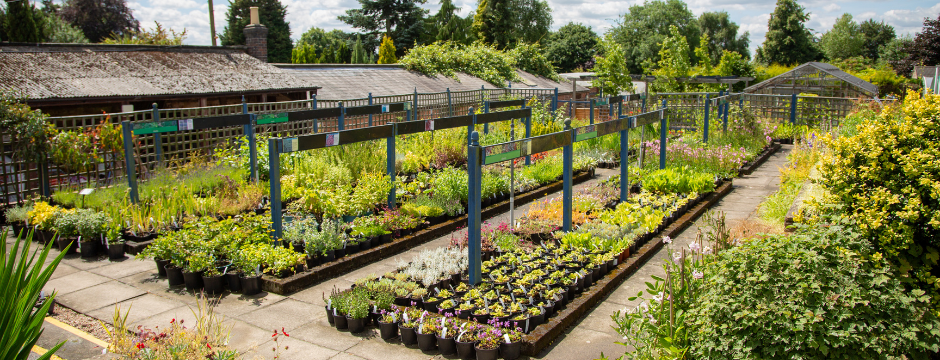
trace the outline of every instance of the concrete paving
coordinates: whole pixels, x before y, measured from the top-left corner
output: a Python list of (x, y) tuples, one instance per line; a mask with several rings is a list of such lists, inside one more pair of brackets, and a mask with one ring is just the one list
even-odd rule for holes
[[(229, 344), (252, 358), (273, 358), (275, 345), (270, 338), (274, 330), (283, 328), (292, 335), (280, 342), (280, 359), (444, 359), (440, 354), (423, 352), (414, 347), (405, 347), (397, 341), (388, 342), (381, 340), (374, 329), (360, 334), (340, 332), (329, 326), (325, 317), (323, 297), (329, 294), (332, 288), (347, 289), (356, 279), (372, 274), (382, 274), (393, 269), (397, 259), (409, 260), (422, 250), (450, 245), (451, 233), (395, 256), (287, 296), (265, 293), (249, 297), (228, 293), (210, 301), (215, 310), (232, 329)], [(166, 326), (173, 319), (194, 323), (193, 310), (200, 295), (191, 293), (180, 287), (169, 288), (165, 278), (158, 278), (153, 260), (139, 261), (130, 258), (113, 262), (106, 259), (85, 260), (68, 254), (44, 289), (57, 291), (60, 304), (110, 324), (115, 306), (132, 310), (127, 321), (134, 327), (141, 325), (147, 327)], [(604, 355), (617, 357), (626, 349), (614, 342), (621, 339), (611, 327), (610, 314), (631, 305), (627, 299), (643, 288), (652, 275), (662, 273), (661, 263), (669, 250), (663, 249), (650, 261), (536, 358), (543, 359), (594, 359)], [(728, 220), (743, 219), (754, 216), (756, 207), (764, 197), (775, 191), (779, 180), (778, 168), (784, 164), (789, 147), (785, 147), (751, 175), (734, 180), (734, 190), (714, 208), (726, 212)], [(619, 173), (619, 169), (598, 169), (595, 178), (579, 185), (575, 189), (590, 186)], [(680, 235), (673, 246), (684, 246), (694, 239), (697, 226), (692, 226)], [(493, 223), (510, 220), (508, 212), (487, 221)], [(529, 205), (517, 207), (516, 216), (524, 214)], [(43, 336), (53, 343), (57, 336), (53, 331)], [(560, 197), (560, 191), (546, 197)]]

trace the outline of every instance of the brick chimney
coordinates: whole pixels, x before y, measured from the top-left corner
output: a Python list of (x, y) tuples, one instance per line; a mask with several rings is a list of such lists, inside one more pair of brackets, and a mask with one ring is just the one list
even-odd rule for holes
[(260, 23), (258, 11), (258, 7), (250, 7), (250, 24), (243, 29), (246, 40), (246, 45), (248, 49), (248, 54), (264, 62), (267, 62), (267, 39), (268, 29)]

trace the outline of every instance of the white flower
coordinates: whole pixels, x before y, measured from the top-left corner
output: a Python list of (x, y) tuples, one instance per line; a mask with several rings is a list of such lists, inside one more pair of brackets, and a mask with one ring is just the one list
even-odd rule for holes
[(664, 236), (663, 238), (663, 242), (666, 244), (670, 244), (672, 241), (671, 237), (668, 236)]
[(694, 242), (690, 244), (689, 243), (689, 247), (692, 252), (697, 252), (701, 250), (701, 246), (699, 243), (695, 242)]
[(680, 252), (676, 252), (673, 254), (673, 258), (676, 263), (682, 259), (682, 254)]
[(704, 275), (703, 272), (696, 270), (692, 272), (692, 277), (695, 279), (702, 279)]
[(706, 254), (711, 254), (712, 250), (709, 246), (705, 246), (703, 250), (703, 253)]
[(653, 300), (657, 302), (662, 302), (664, 294), (662, 293), (664, 292), (659, 292), (658, 294), (653, 296)]
[(657, 320), (651, 315), (649, 315), (649, 319), (650, 323), (655, 325), (657, 322)]
[(638, 308), (644, 313), (648, 312), (649, 311), (649, 307), (647, 303), (645, 302), (642, 302)]

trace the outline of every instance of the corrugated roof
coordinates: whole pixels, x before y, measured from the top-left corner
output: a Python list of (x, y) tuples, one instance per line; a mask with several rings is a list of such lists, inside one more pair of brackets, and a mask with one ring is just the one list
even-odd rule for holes
[(5, 44), (0, 50), (0, 87), (19, 92), (34, 100), (81, 98), (96, 98), (117, 96), (188, 95), (266, 90), (309, 89), (315, 87), (295, 77), (289, 72), (263, 62), (245, 53), (242, 48), (226, 47), (177, 46), (173, 47), (149, 46), (43, 44), (34, 45)]
[[(442, 92), (449, 88), (452, 91), (477, 90), (484, 86), (492, 89), (494, 85), (475, 77), (461, 73), (457, 74), (458, 81), (442, 75), (430, 76), (407, 70), (395, 65), (354, 65), (316, 64), (274, 64), (283, 70), (289, 72), (309, 85), (319, 86), (318, 97), (322, 99), (347, 99), (366, 98), (371, 91), (373, 96), (408, 94), (416, 90), (420, 93)], [(571, 93), (571, 86), (569, 81), (558, 82), (522, 71), (517, 72), (524, 82), (511, 84), (513, 88), (533, 87), (538, 88), (558, 88), (560, 93)], [(578, 86), (578, 91), (587, 91), (585, 87)]]
[(872, 96), (878, 96), (878, 90), (877, 86), (845, 72), (839, 68), (828, 63), (814, 62), (809, 62), (798, 66), (791, 70), (782, 74), (749, 87), (744, 90), (744, 92), (752, 93), (769, 86), (774, 85), (783, 80), (804, 75), (811, 74), (821, 71), (838, 79), (846, 82), (867, 93)]

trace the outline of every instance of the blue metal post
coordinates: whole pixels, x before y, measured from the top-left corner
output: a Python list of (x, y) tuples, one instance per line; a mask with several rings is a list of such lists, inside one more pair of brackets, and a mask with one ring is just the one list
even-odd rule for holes
[(551, 108), (553, 113), (558, 110), (558, 90), (557, 86), (554, 90)]
[[(530, 138), (531, 136), (531, 115), (526, 117), (525, 122), (525, 138)], [(525, 158), (525, 165), (530, 165), (531, 163), (531, 155), (526, 155)], [(522, 106), (523, 110), (524, 109), (528, 106), (524, 103)]]
[[(250, 161), (250, 179), (255, 182), (259, 182), (259, 175), (257, 171), (257, 149), (256, 136), (254, 127), (256, 122), (256, 116), (252, 114), (250, 124), (244, 125), (244, 132), (248, 141)], [(248, 114), (248, 108), (244, 96), (242, 98), (243, 114)]]
[(268, 143), (270, 196), (272, 225), (273, 235), (276, 240), (282, 238), (282, 223), (281, 194), (279, 168), (279, 163), (280, 143), (279, 139), (273, 138), (269, 138)]
[(129, 193), (130, 199), (133, 204), (137, 204), (139, 200), (137, 188), (137, 181), (135, 163), (133, 156), (133, 150), (132, 127), (130, 121), (124, 120), (122, 124), (123, 141), (124, 149), (125, 166), (128, 184), (130, 191)]
[(621, 145), (620, 154), (620, 200), (623, 202), (627, 200), (629, 192), (628, 169), (629, 164), (628, 153), (629, 130), (620, 130), (620, 147)]
[(571, 122), (569, 118), (568, 120), (565, 120), (565, 131), (567, 131), (571, 137), (572, 143), (563, 147), (563, 231), (568, 232), (572, 230), (572, 203), (573, 147), (574, 133), (571, 128)]
[(469, 115), (473, 115), (473, 119), (471, 124), (467, 126), (467, 140), (468, 146), (472, 143), (471, 138), (472, 133), (474, 133), (474, 127), (476, 119), (476, 118), (473, 107), (469, 107)]
[(595, 116), (594, 114), (595, 110), (595, 101), (594, 99), (590, 99), (589, 104), (589, 120), (590, 124), (594, 124), (594, 120)]
[(387, 138), (387, 173), (391, 182), (391, 187), (388, 196), (388, 202), (387, 206), (390, 208), (395, 208), (397, 204), (396, 199), (396, 191), (395, 186), (396, 170), (395, 166), (396, 158), (396, 151), (395, 146), (397, 131), (397, 123), (393, 123), (393, 135)]
[[(313, 132), (314, 134), (318, 132), (318, 119), (313, 119)], [(314, 108), (312, 109), (317, 109), (318, 107), (318, 105), (316, 95), (314, 95), (312, 107)]]
[(51, 196), (51, 186), (50, 182), (49, 173), (48, 158), (47, 160), (40, 161), (38, 165), (40, 172), (40, 195), (47, 198)]
[(728, 122), (728, 118), (730, 110), (730, 103), (729, 99), (726, 98), (723, 105), (724, 109), (722, 120), (723, 128), (723, 132), (727, 132)]
[(452, 103), (452, 96), (451, 92), (449, 88), (446, 89), (447, 94), (448, 108), (448, 116), (454, 116), (454, 111)]
[[(489, 113), (489, 105), (490, 101), (488, 100), (483, 103), (484, 109), (484, 113)], [(484, 124), (483, 130), (483, 134), (488, 134), (488, 123), (486, 124)]]
[(790, 112), (790, 119), (791, 125), (795, 125), (796, 123), (797, 98), (797, 93), (796, 95), (795, 93), (791, 95)]
[(340, 110), (338, 118), (338, 130), (341, 131), (345, 130), (344, 123), (345, 107), (344, 109), (343, 102), (339, 102), (339, 106)]
[[(373, 126), (373, 114), (369, 114), (368, 117), (368, 125), (369, 127)], [(368, 105), (373, 105), (373, 99), (371, 91), (369, 94), (368, 92)]]
[(611, 103), (609, 97), (608, 99), (608, 103), (609, 107), (608, 114), (608, 120), (613, 116), (614, 112), (614, 107), (612, 101)]
[(479, 145), (479, 133), (473, 132), (470, 136), (471, 140), (468, 147), (468, 233), (469, 282), (472, 285), (476, 285), (482, 280), (481, 275), (481, 235), (480, 231), (481, 223), (481, 165), (482, 161), (481, 156), (481, 148)]
[(709, 129), (710, 123), (709, 125), (710, 109), (710, 94), (705, 94), (704, 115), (703, 139), (704, 144), (708, 142)]
[(646, 103), (647, 99), (645, 95), (645, 93), (641, 98), (642, 102), (641, 103), (641, 112), (646, 112)]
[(665, 169), (666, 165), (667, 139), (667, 122), (665, 117), (665, 113), (667, 104), (667, 100), (664, 99), (662, 103), (662, 108), (660, 114), (661, 119), (660, 122), (661, 129), (660, 130), (660, 169)]
[[(157, 132), (159, 133), (154, 133), (154, 145), (158, 166), (162, 165), (162, 138), (161, 133)], [(157, 103), (153, 103), (152, 106), (153, 109), (152, 112), (153, 121), (160, 121), (160, 118)]]
[(623, 99), (621, 99), (618, 103), (617, 118), (615, 119), (620, 119), (622, 115), (622, 111)]
[(413, 97), (412, 110), (413, 114), (412, 119), (414, 120), (418, 120), (418, 96), (416, 86), (415, 88)]

